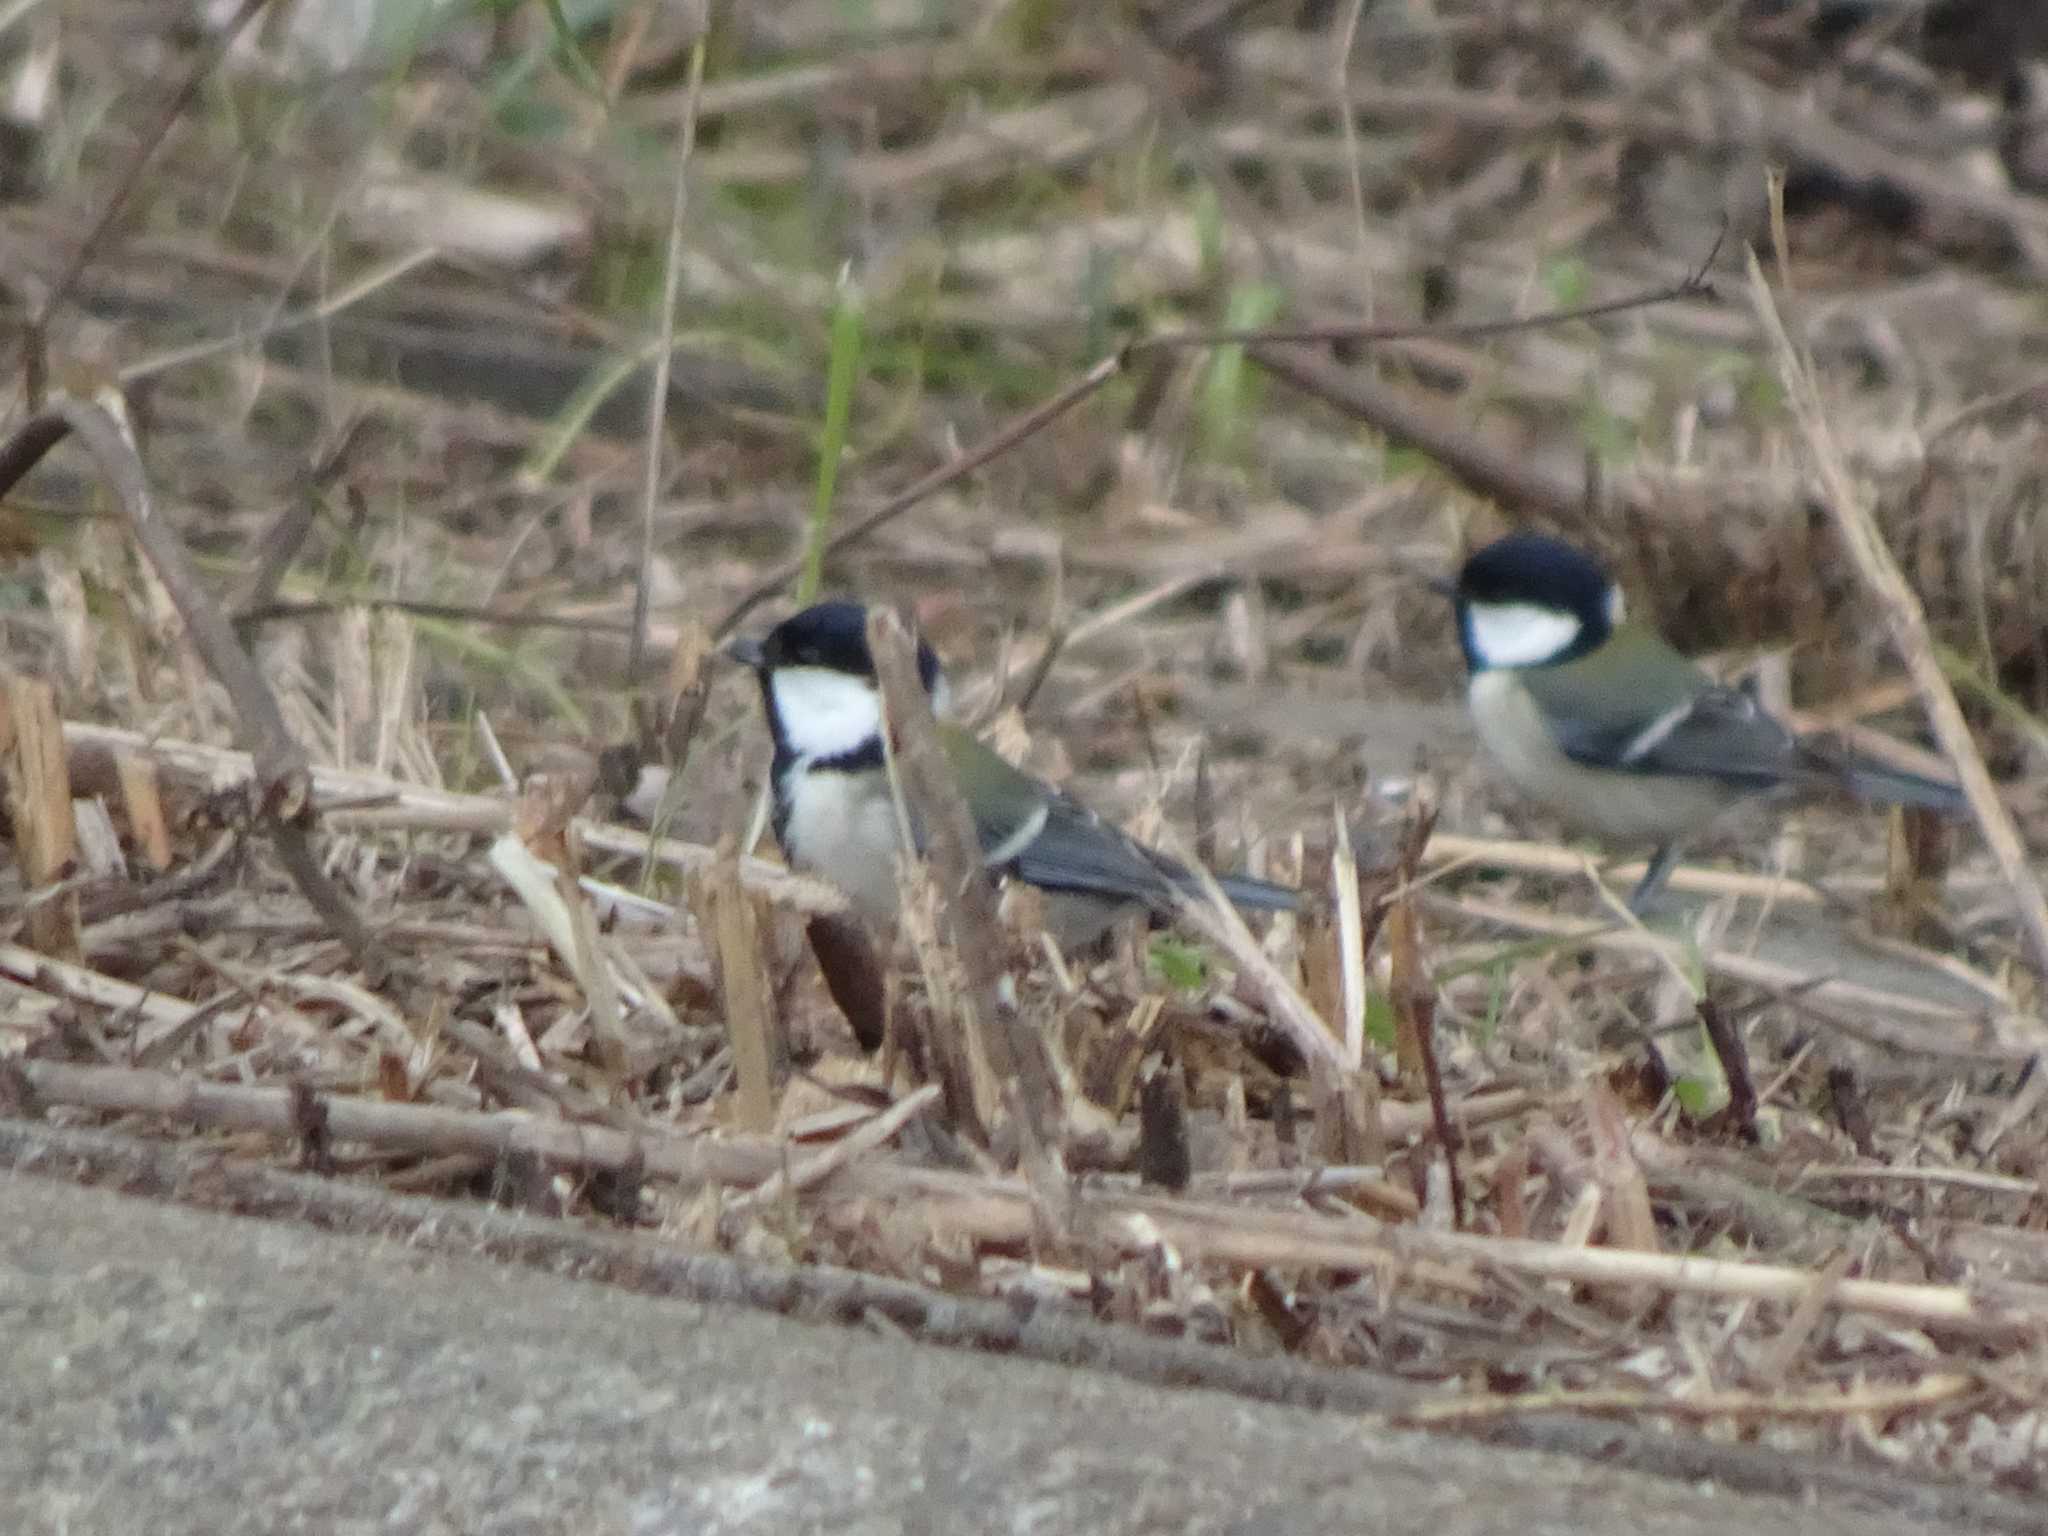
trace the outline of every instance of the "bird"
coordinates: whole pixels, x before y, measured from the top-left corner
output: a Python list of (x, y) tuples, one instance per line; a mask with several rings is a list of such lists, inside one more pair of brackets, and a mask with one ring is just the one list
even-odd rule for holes
[[(892, 924), (897, 913), (898, 822), (884, 761), (882, 702), (867, 638), (867, 608), (854, 600), (827, 600), (802, 609), (758, 638), (730, 641), (727, 653), (755, 672), (774, 749), (770, 770), (773, 829), (791, 865), (817, 874), (846, 894), (855, 912), (876, 925)], [(987, 869), (1046, 892), (1047, 929), (1068, 948), (1098, 938), (1122, 912), (1137, 906), (1163, 916), (1174, 913), (1179, 893), (1199, 894), (1199, 882), (1189, 867), (1133, 839), (1063, 792), (1014, 767), (963, 726), (946, 718), (950, 687), (930, 646), (918, 640), (918, 673), (933, 703), (941, 745), (970, 813)], [(1287, 911), (1299, 906), (1299, 891), (1243, 874), (1218, 878), (1223, 893), (1241, 909)]]
[(1744, 690), (1718, 684), (1647, 625), (1629, 621), (1623, 591), (1593, 557), (1558, 538), (1523, 530), (1476, 549), (1439, 589), (1454, 602), (1458, 635), (1468, 670), (1467, 704), (1483, 747), (1517, 789), (1582, 830), (1616, 843), (1652, 845), (1651, 859), (1627, 906), (1639, 915), (1654, 906), (1687, 839), (1744, 798), (1788, 787), (1834, 786), (1865, 799), (1953, 812), (1965, 805), (1957, 786), (1891, 767), (1827, 742), (1801, 738)]

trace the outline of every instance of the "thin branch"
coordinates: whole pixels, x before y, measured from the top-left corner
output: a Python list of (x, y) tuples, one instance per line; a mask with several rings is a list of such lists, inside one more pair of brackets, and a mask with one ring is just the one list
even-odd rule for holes
[(1695, 1421), (1734, 1418), (1748, 1421), (1846, 1419), (1861, 1415), (1889, 1416), (1974, 1395), (1983, 1388), (1974, 1373), (1935, 1372), (1898, 1385), (1859, 1385), (1846, 1391), (1831, 1389), (1807, 1392), (1722, 1390), (1677, 1397), (1655, 1391), (1622, 1389), (1550, 1390), (1480, 1396), (1425, 1404), (1388, 1416), (1390, 1426), (1426, 1428), (1471, 1424), (1538, 1413), (1653, 1415)]
[(1437, 322), (1398, 324), (1322, 324), (1294, 327), (1225, 328), (1166, 332), (1134, 340), (1125, 348), (1128, 357), (1151, 351), (1230, 345), (1360, 344), (1412, 340), (1465, 340), (1484, 339), (1613, 315), (1693, 297), (1715, 297), (1705, 266), (1674, 283), (1609, 300), (1518, 316), (1458, 322)]
[(1350, 66), (1358, 31), (1368, 0), (1351, 0), (1339, 26), (1333, 82), (1343, 142), (1352, 217), (1352, 228), (1363, 288), (1362, 297), (1367, 315), (1373, 311), (1368, 215), (1357, 135), (1356, 114), (1350, 109)]
[(749, 1206), (771, 1206), (789, 1194), (819, 1187), (847, 1166), (888, 1142), (910, 1121), (928, 1109), (939, 1096), (938, 1084), (926, 1084), (863, 1122), (804, 1161), (781, 1168), (753, 1190), (726, 1203), (727, 1213)]
[(407, 252), (374, 269), (351, 284), (308, 306), (247, 329), (170, 350), (125, 366), (117, 374), (118, 381), (125, 386), (220, 354), (259, 344), (302, 328), (330, 320), (421, 266), (442, 257), (437, 247), (424, 247)]
[[(1098, 361), (1085, 375), (1044, 401), (1017, 416), (981, 442), (959, 454), (904, 489), (867, 515), (835, 533), (824, 547), (827, 555), (845, 549), (956, 481), (997, 458), (1100, 390), (1124, 369), (1125, 354), (1120, 351)], [(780, 563), (750, 589), (713, 625), (713, 638), (723, 638), (756, 607), (779, 592), (803, 568), (800, 558)]]

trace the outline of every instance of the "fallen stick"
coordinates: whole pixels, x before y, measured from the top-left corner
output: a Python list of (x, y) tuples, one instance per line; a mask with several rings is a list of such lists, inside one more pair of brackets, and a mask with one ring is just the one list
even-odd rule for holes
[[(1485, 1289), (1474, 1268), (1594, 1286), (1651, 1287), (1661, 1291), (1797, 1304), (1818, 1280), (1813, 1272), (1786, 1266), (1428, 1231), (1358, 1215), (1339, 1217), (1080, 1186), (1073, 1191), (1077, 1228), (1101, 1241), (1144, 1251), (1165, 1243), (1184, 1255), (1241, 1266), (1354, 1270), (1383, 1265), (1412, 1282), (1474, 1296)], [(66, 1105), (189, 1120), (200, 1124), (296, 1137), (307, 1122), (307, 1099), (316, 1103), (328, 1143), (360, 1142), (395, 1150), (501, 1157), (518, 1151), (570, 1167), (632, 1170), (689, 1184), (757, 1185), (784, 1168), (786, 1150), (779, 1139), (678, 1135), (652, 1127), (637, 1133), (510, 1112), (473, 1112), (272, 1088), (210, 1083), (158, 1072), (19, 1059), (0, 1073), (0, 1090), (32, 1105)], [(873, 1157), (840, 1169), (809, 1198), (920, 1200), (928, 1222), (983, 1242), (1029, 1242), (1039, 1229), (1025, 1181), (917, 1167)], [(1832, 1305), (1981, 1335), (2048, 1332), (2048, 1317), (1965, 1287), (1843, 1278), (1830, 1282)]]

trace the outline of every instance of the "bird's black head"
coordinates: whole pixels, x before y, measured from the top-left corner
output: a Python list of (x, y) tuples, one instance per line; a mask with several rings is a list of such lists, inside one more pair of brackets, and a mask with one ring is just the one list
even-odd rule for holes
[(1449, 592), (1457, 608), (1461, 644), (1471, 671), (1549, 665), (1572, 660), (1601, 646), (1624, 617), (1621, 591), (1593, 559), (1570, 544), (1542, 534), (1518, 532), (1485, 545), (1466, 560)]
[[(846, 600), (830, 600), (809, 606), (776, 625), (755, 646), (735, 648), (735, 653), (761, 673), (786, 668), (815, 668), (870, 680), (876, 675), (866, 633), (868, 611), (864, 604)], [(933, 691), (939, 678), (939, 662), (931, 647), (920, 639), (917, 652), (920, 677), (928, 693)]]
[[(881, 702), (866, 632), (868, 610), (859, 603), (841, 600), (817, 603), (782, 621), (759, 640), (737, 640), (728, 653), (756, 671), (776, 752), (777, 771), (795, 761), (849, 770), (879, 766), (883, 759)], [(937, 710), (945, 711), (948, 691), (935, 653), (920, 639), (917, 652), (920, 677)]]

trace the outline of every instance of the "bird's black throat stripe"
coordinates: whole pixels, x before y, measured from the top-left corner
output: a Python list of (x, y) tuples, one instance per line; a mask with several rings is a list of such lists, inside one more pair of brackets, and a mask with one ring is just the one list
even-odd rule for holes
[(855, 749), (827, 758), (805, 761), (779, 744), (770, 767), (770, 778), (773, 786), (772, 825), (778, 842), (788, 851), (785, 836), (796, 792), (795, 776), (817, 773), (835, 773), (851, 776), (882, 769), (885, 764), (884, 745), (878, 733)]
[(810, 765), (810, 771), (822, 771), (855, 774), (883, 768), (885, 761), (884, 745), (879, 734), (869, 737), (862, 745), (852, 750), (827, 758), (816, 759)]

